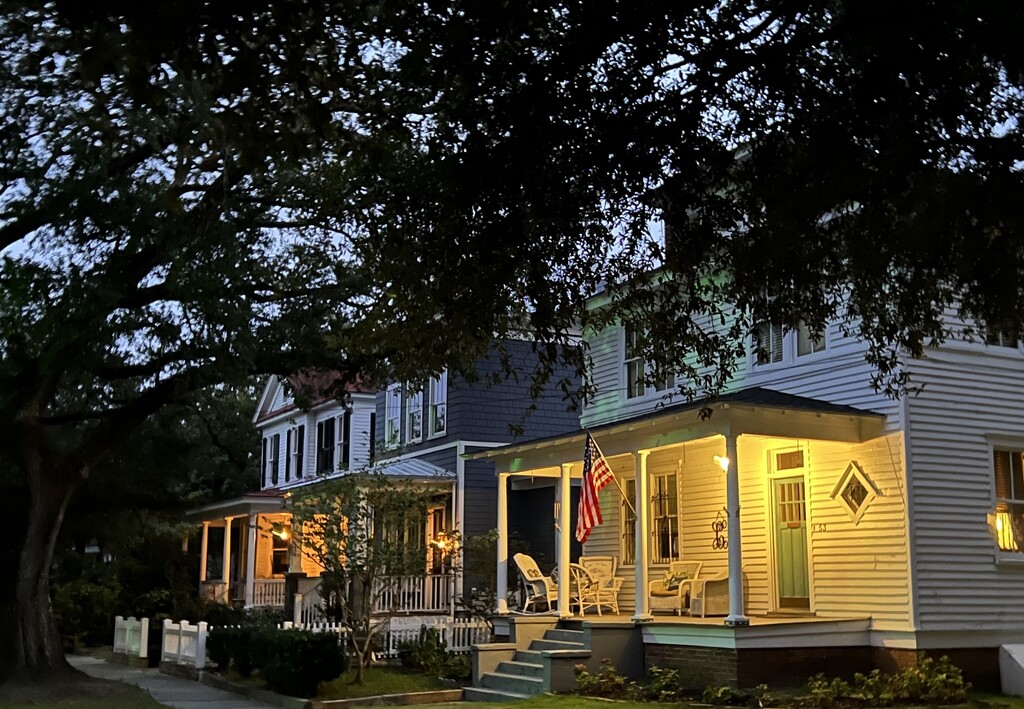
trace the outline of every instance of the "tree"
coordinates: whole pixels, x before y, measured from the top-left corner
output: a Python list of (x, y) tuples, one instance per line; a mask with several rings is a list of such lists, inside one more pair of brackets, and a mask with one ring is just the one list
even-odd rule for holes
[[(765, 318), (819, 329), (832, 318), (866, 338), (883, 388), (901, 390), (900, 357), (962, 331), (1022, 329), (1020, 236), (1022, 59), (1015, 34), (1024, 9), (1011, 4), (925, 3), (903, 18), (878, 2), (658, 3), (654, 2), (360, 3), (266, 0), (237, 10), (230, 3), (194, 0), (174, 4), (13, 0), (0, 9), (0, 413), (5, 454), (26, 482), (28, 521), (0, 577), (18, 581), (0, 590), (0, 666), (10, 673), (64, 668), (50, 611), (47, 571), (70, 494), (151, 414), (220, 382), (235, 383), (254, 373), (290, 374), (304, 366), (338, 369), (344, 380), (422, 379), (446, 367), (468, 375), (493, 338), (528, 330), (542, 359), (534, 381), (543, 382), (559, 359), (583, 365), (570, 333), (623, 320), (633, 325), (652, 371), (675, 370), (681, 396), (713, 394), (727, 381), (753, 322)], [(652, 219), (672, 225), (668, 249), (651, 235)]]
[(304, 554), (322, 568), (321, 594), (328, 617), (343, 624), (348, 631), (349, 644), (358, 659), (354, 683), (363, 684), (363, 669), (369, 665), (371, 652), (388, 622), (401, 608), (403, 586), (411, 580), (426, 577), (429, 540), (424, 539), (428, 506), (434, 497), (428, 488), (408, 481), (394, 481), (384, 473), (366, 474), (353, 473), (338, 479), (316, 484), (295, 499), (292, 508), (292, 531)]

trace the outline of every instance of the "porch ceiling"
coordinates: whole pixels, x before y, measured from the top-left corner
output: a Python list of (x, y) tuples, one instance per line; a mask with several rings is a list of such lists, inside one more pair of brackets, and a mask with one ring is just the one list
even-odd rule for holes
[[(884, 415), (757, 387), (726, 394), (710, 404), (698, 402), (665, 407), (653, 413), (593, 428), (591, 432), (607, 458), (642, 450), (653, 450), (713, 436), (749, 435), (851, 442), (862, 442), (883, 435)], [(581, 461), (586, 434), (583, 430), (577, 433), (541, 439), (470, 454), (465, 458), (495, 461), (498, 472), (557, 476), (560, 464)], [(579, 466), (573, 466), (574, 478), (580, 475)], [(710, 411), (710, 416), (702, 417), (701, 411)]]

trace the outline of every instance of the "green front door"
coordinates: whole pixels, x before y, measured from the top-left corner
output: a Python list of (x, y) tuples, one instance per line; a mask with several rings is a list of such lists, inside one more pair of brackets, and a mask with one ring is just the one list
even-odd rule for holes
[(809, 594), (805, 486), (804, 477), (791, 477), (774, 479), (775, 521), (776, 573), (780, 608), (809, 609)]

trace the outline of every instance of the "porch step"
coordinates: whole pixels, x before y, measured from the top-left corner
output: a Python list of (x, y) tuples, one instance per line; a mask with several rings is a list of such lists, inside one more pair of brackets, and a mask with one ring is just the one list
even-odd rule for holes
[(540, 650), (517, 650), (514, 655), (513, 661), (523, 663), (538, 665), (542, 665), (542, 656)]
[(551, 640), (578, 643), (582, 645), (584, 641), (584, 634), (582, 630), (559, 629), (551, 629), (546, 631), (543, 636), (545, 640)]
[(574, 642), (555, 640), (540, 639), (531, 641), (530, 650), (534, 651), (541, 650), (583, 650), (584, 646), (582, 642)]
[(521, 662), (513, 660), (500, 662), (497, 668), (498, 673), (513, 675), (518, 675), (536, 678), (542, 678), (543, 674), (543, 665), (538, 663)]
[(543, 692), (543, 682), (541, 678), (531, 677), (515, 674), (507, 674), (499, 672), (492, 672), (482, 675), (482, 683), (485, 688), (497, 690), (507, 693), (527, 695), (535, 695)]
[(464, 687), (464, 700), (472, 702), (505, 702), (529, 699), (530, 695), (507, 692), (480, 687)]
[(584, 619), (561, 619), (558, 623), (558, 629), (582, 631)]

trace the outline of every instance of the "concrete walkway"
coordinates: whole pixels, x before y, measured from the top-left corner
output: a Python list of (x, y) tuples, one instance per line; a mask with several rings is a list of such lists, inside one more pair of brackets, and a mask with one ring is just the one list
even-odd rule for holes
[(160, 673), (156, 668), (142, 669), (108, 662), (102, 659), (86, 656), (67, 656), (68, 661), (73, 667), (93, 677), (124, 682), (145, 689), (157, 702), (176, 709), (264, 709), (273, 705), (262, 703), (225, 691), (206, 686), (197, 682)]

